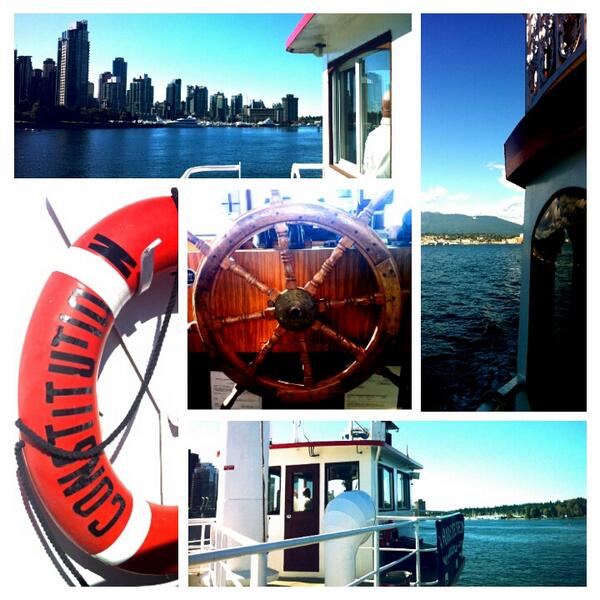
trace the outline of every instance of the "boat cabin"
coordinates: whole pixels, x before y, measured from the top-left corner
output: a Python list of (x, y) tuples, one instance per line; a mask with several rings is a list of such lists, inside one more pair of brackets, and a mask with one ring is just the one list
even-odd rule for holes
[[(403, 148), (414, 148), (418, 140), (419, 107), (414, 94), (405, 91), (420, 89), (419, 74), (419, 49), (416, 36), (412, 34), (411, 14), (305, 14), (286, 41), (286, 51), (293, 53), (313, 54), (322, 60), (323, 168), (323, 176), (354, 177), (361, 176), (390, 178), (409, 173), (412, 152), (406, 152)], [(403, 135), (392, 135), (392, 122), (396, 122), (395, 130)]]
[[(344, 491), (363, 490), (374, 500), (378, 515), (405, 516), (412, 514), (411, 481), (417, 478), (422, 465), (391, 445), (391, 431), (398, 431), (393, 422), (372, 422), (370, 431), (355, 422), (350, 423), (341, 439), (324, 441), (306, 441), (297, 430), (293, 442), (270, 444), (268, 480), (268, 539), (279, 540), (322, 533), (322, 521), (328, 503)], [(320, 579), (324, 577), (324, 557), (319, 544), (312, 546), (273, 552), (269, 556), (269, 567), (278, 572), (280, 577)], [(359, 550), (357, 554), (357, 572), (360, 576), (372, 569), (372, 552)], [(372, 541), (370, 536), (365, 545), (370, 545)]]

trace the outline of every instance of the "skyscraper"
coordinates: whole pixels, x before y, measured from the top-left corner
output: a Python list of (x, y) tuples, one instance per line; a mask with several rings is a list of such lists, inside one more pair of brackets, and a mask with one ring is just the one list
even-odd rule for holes
[(17, 56), (15, 60), (14, 100), (15, 105), (29, 101), (29, 94), (31, 85), (32, 73), (33, 69), (32, 68), (31, 56)]
[(166, 118), (171, 119), (175, 119), (181, 116), (181, 79), (174, 79), (167, 85), (166, 92)]
[(127, 62), (121, 57), (117, 57), (113, 60), (112, 67), (112, 75), (117, 78), (119, 83), (121, 84), (120, 91), (120, 105), (123, 109), (125, 106), (126, 93), (127, 85)]
[(237, 118), (243, 114), (243, 94), (238, 94), (231, 97), (230, 112), (230, 118), (233, 122)]
[(298, 98), (293, 96), (293, 94), (288, 94), (282, 98), (283, 112), (283, 122), (290, 123), (298, 121)]
[(105, 103), (105, 93), (104, 84), (110, 80), (112, 76), (112, 72), (107, 71), (99, 75), (98, 84), (98, 100), (100, 108), (106, 108)]
[(225, 96), (222, 92), (218, 92), (215, 94), (210, 96), (210, 111), (211, 117), (213, 121), (220, 122), (225, 122), (227, 118), (228, 108), (227, 98)]
[(148, 119), (152, 113), (154, 98), (152, 82), (151, 78), (145, 73), (143, 77), (134, 78), (131, 83), (127, 96), (127, 109), (131, 114), (133, 118), (140, 119)]
[(56, 102), (56, 62), (51, 58), (47, 58), (43, 63), (43, 94), (42, 103), (46, 106), (54, 106)]
[(57, 104), (72, 109), (80, 108), (87, 106), (88, 90), (88, 78), (90, 46), (88, 36), (87, 21), (83, 20), (71, 24), (58, 41), (57, 66)]

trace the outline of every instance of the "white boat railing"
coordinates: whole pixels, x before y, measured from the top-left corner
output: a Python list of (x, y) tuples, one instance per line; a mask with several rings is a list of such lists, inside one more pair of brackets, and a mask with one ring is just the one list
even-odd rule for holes
[[(373, 544), (358, 549), (373, 552), (373, 570), (349, 583), (346, 587), (352, 587), (368, 581), (375, 587), (380, 586), (380, 576), (415, 555), (415, 580), (410, 586), (436, 585), (438, 581), (422, 582), (421, 557), (423, 553), (436, 552), (436, 547), (422, 548), (420, 544), (420, 523), (427, 521), (436, 521), (439, 517), (408, 517), (380, 515), (377, 519), (392, 522), (337, 532), (313, 535), (272, 542), (260, 543), (231, 530), (218, 526), (214, 520), (204, 520), (193, 519), (189, 521), (190, 527), (201, 525), (210, 525), (210, 543), (205, 543), (206, 533), (201, 533), (200, 540), (190, 540), (188, 554), (189, 568), (194, 571), (207, 570), (209, 574), (208, 585), (221, 586), (233, 581), (234, 585), (241, 585), (237, 579), (231, 577), (231, 571), (226, 564), (229, 559), (247, 556), (251, 556), (250, 586), (267, 586), (267, 557), (270, 552), (300, 547), (367, 533), (373, 534)], [(379, 548), (379, 532), (396, 529), (410, 525), (414, 528), (415, 548)], [(401, 558), (380, 566), (380, 552), (396, 552), (400, 551), (408, 553)]]
[(290, 178), (294, 179), (295, 178), (301, 178), (301, 172), (305, 170), (318, 170), (323, 171), (323, 164), (319, 163), (293, 163), (292, 165)]
[(190, 178), (192, 174), (202, 173), (225, 172), (237, 172), (237, 177), (241, 179), (241, 162), (231, 165), (204, 165), (191, 167), (186, 170), (180, 178)]

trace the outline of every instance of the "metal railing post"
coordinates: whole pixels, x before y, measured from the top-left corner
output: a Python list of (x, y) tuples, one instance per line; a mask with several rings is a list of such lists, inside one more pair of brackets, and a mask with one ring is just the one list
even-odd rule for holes
[(416, 554), (415, 558), (416, 570), (416, 586), (421, 586), (421, 566), (420, 545), (420, 541), (419, 534), (420, 536), (419, 518), (415, 522), (415, 546)]
[(380, 587), (380, 571), (379, 573), (380, 565), (380, 538), (379, 533), (380, 532), (376, 531), (372, 533), (374, 537), (373, 550), (374, 553), (373, 558), (374, 582), (374, 587)]
[(267, 585), (267, 553), (260, 553), (251, 555), (251, 568), (250, 587), (263, 587)]

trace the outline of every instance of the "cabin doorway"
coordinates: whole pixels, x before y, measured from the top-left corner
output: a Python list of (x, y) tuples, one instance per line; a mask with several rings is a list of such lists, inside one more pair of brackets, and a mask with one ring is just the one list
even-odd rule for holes
[[(284, 535), (285, 539), (318, 534), (320, 529), (319, 490), (319, 464), (309, 464), (307, 465), (286, 466), (285, 502), (285, 516)], [(319, 572), (319, 544), (284, 550), (284, 571), (294, 571)]]

